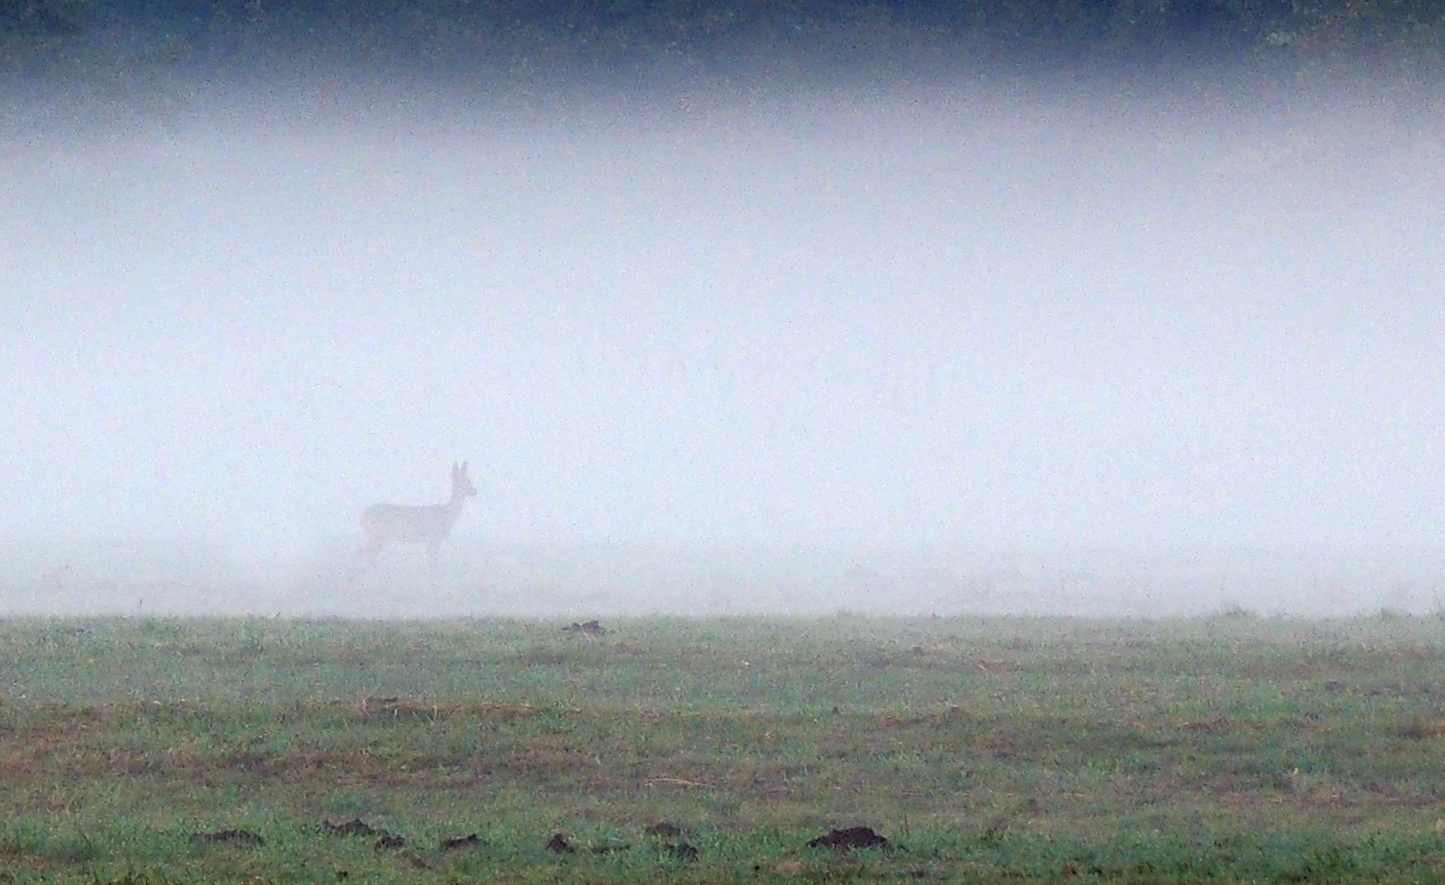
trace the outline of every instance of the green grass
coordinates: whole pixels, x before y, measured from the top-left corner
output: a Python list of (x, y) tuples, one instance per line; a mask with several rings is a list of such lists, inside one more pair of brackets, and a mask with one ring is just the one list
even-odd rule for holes
[[(498, 620), (388, 623), (261, 620), (10, 620), (0, 627), (0, 881), (155, 882), (685, 882), (1008, 881), (1243, 882), (1445, 881), (1445, 620), (1399, 616), (1329, 622), (1234, 616), (1148, 623), (1030, 619), (620, 620), (598, 641), (561, 633), (560, 624)], [(870, 825), (895, 843), (888, 851), (807, 849), (810, 838), (846, 825)], [(374, 838), (328, 836), (321, 823), (358, 817), (407, 839), (405, 849), (376, 851)], [(697, 859), (674, 857), (669, 840), (643, 837), (643, 828), (663, 820), (684, 825)], [(196, 835), (236, 829), (258, 834), (265, 844), (202, 842)], [(485, 844), (447, 853), (439, 842), (474, 832)], [(559, 831), (579, 850), (560, 856), (544, 846)]]

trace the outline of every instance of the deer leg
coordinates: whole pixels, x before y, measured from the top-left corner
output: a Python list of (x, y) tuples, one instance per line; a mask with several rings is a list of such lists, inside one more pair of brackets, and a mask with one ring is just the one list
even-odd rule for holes
[(382, 542), (378, 540), (369, 540), (353, 557), (354, 564), (364, 562), (368, 568), (374, 567), (378, 555), (382, 546)]

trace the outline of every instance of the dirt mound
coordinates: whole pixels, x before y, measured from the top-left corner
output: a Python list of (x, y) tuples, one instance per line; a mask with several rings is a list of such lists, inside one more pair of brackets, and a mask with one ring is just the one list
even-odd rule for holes
[(343, 823), (334, 823), (329, 820), (324, 820), (322, 824), (323, 833), (333, 836), (371, 836), (376, 835), (378, 831), (358, 817)]
[(338, 837), (377, 837), (374, 847), (376, 851), (395, 850), (402, 848), (407, 844), (405, 838), (378, 827), (373, 827), (358, 817), (342, 823), (335, 823), (329, 820), (323, 820), (322, 829), (326, 835)]
[(196, 833), (191, 837), (196, 841), (210, 843), (226, 843), (255, 846), (265, 845), (265, 840), (259, 835), (251, 831), (240, 829), (227, 829), (209, 833)]
[(575, 851), (574, 847), (568, 842), (562, 833), (555, 833), (546, 844), (546, 849), (555, 853), (571, 853)]
[(889, 841), (868, 827), (853, 827), (832, 830), (826, 835), (807, 842), (808, 847), (827, 847), (848, 850), (856, 848), (880, 848), (887, 847)]
[[(644, 837), (657, 840), (654, 844), (660, 854), (680, 860), (687, 861), (697, 860), (699, 850), (682, 839), (688, 832), (687, 828), (672, 822), (662, 821), (644, 828)], [(678, 840), (673, 843), (668, 840)]]
[(628, 844), (603, 844), (594, 846), (589, 849), (591, 853), (598, 855), (603, 855), (615, 852), (629, 850), (632, 846)]
[(684, 841), (678, 843), (665, 846), (663, 852), (678, 860), (687, 861), (694, 861), (698, 859), (699, 853), (697, 848)]
[(644, 836), (649, 837), (676, 838), (683, 835), (683, 829), (680, 825), (664, 821), (649, 826), (644, 829)]
[(478, 834), (474, 833), (466, 836), (453, 838), (446, 838), (441, 840), (439, 848), (444, 852), (462, 850), (479, 847), (483, 844)]
[(596, 637), (606, 635), (608, 631), (600, 624), (598, 620), (590, 620), (585, 622), (574, 622), (566, 627), (562, 628), (562, 632), (567, 633), (584, 635), (590, 637)]

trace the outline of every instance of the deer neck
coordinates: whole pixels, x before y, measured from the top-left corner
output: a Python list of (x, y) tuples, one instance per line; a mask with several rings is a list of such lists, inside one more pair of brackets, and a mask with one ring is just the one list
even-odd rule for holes
[(461, 493), (460, 490), (454, 490), (449, 500), (445, 503), (441, 505), (442, 510), (446, 513), (449, 525), (456, 520), (465, 503), (467, 496)]

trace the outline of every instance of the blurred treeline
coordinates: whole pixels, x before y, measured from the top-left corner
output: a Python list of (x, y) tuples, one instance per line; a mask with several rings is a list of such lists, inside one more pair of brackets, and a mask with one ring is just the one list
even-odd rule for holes
[(1433, 80), (1445, 55), (1445, 5), (1433, 0), (851, 0), (121, 0), (0, 0), (0, 71), (8, 78), (236, 74), (261, 75), (311, 69), (479, 78), (622, 77), (678, 71), (709, 75), (906, 77), (953, 70), (1041, 72), (1232, 70), (1321, 81), (1348, 73), (1414, 84)]

